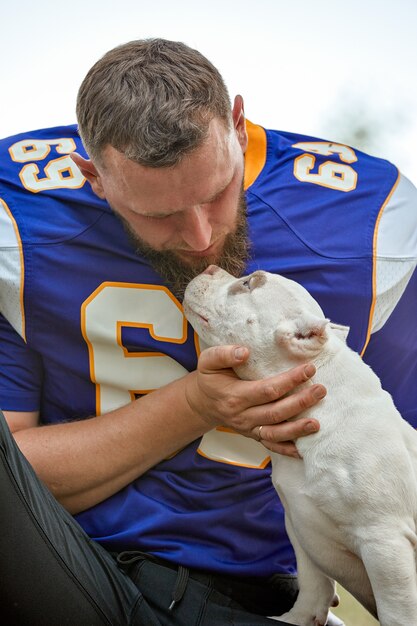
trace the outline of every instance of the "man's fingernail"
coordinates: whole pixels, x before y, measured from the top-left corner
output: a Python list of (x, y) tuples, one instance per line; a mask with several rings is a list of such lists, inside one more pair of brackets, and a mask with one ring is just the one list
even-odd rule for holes
[(306, 433), (312, 433), (317, 431), (318, 429), (317, 425), (313, 422), (310, 422), (306, 424), (305, 429), (304, 429)]
[(313, 390), (313, 395), (316, 400), (319, 400), (325, 397), (326, 395), (326, 389), (322, 386), (318, 386), (320, 387), (315, 387)]
[(235, 349), (235, 358), (239, 360), (241, 360), (244, 358), (245, 354), (245, 349), (242, 347), (240, 347)]
[(311, 363), (310, 363), (306, 365), (304, 369), (304, 373), (309, 377), (313, 376), (315, 374), (316, 370), (315, 366)]

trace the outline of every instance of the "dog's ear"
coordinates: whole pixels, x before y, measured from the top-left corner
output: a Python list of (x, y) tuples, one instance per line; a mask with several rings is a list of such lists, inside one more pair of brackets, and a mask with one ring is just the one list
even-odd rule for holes
[(318, 354), (321, 350), (328, 338), (327, 330), (330, 322), (328, 319), (320, 318), (308, 313), (303, 313), (303, 315), (295, 320), (282, 322), (276, 329), (274, 335), (277, 344), (286, 348), (294, 356), (302, 358), (310, 358)]
[(335, 333), (337, 337), (343, 341), (345, 343), (346, 343), (347, 337), (350, 330), (350, 327), (330, 322), (330, 329)]

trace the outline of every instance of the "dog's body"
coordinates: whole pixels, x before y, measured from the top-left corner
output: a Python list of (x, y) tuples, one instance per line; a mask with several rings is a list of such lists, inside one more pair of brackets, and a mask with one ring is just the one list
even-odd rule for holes
[(382, 389), (378, 378), (356, 353), (348, 348), (345, 342), (348, 329), (328, 322), (314, 299), (299, 285), (282, 277), (260, 271), (238, 280), (213, 266), (191, 282), (186, 291), (184, 305), (186, 316), (207, 345), (242, 344), (250, 349), (249, 361), (236, 371), (241, 378), (250, 379), (271, 376), (303, 362), (314, 361), (317, 370), (314, 380), (323, 384), (328, 390), (327, 397), (312, 409), (310, 414), (320, 421), (320, 429), (316, 434), (296, 440), (296, 445), (302, 460), (271, 453), (272, 479), (285, 508), (287, 530), (294, 547), (297, 559), (300, 593), (292, 610), (279, 618), (285, 621), (303, 626), (318, 626), (325, 624), (335, 593), (334, 578), (338, 581), (380, 621), (381, 626), (417, 626), (417, 582), (415, 552), (417, 544), (417, 433), (398, 413), (389, 394)]

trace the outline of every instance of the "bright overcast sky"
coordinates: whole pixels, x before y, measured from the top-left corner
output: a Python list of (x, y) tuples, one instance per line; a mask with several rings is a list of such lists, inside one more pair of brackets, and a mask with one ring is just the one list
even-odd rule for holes
[(41, 0), (5, 0), (1, 5), (0, 71), (1, 79), (0, 115), (0, 137), (31, 129), (75, 122), (74, 112), (77, 89), (88, 68), (108, 49), (135, 38), (162, 37), (183, 41), (204, 53), (222, 72), (232, 97), (237, 93), (244, 95), (247, 117), (263, 126), (320, 136), (325, 130), (327, 139), (339, 140), (336, 123), (333, 134), (328, 120), (337, 120), (346, 113), (346, 103), (352, 101), (359, 112), (365, 107), (366, 116), (382, 125), (383, 146), (377, 152), (393, 161), (417, 184), (417, 92), (417, 0), (350, 0), (346, 2), (335, 0), (205, 0), (70, 0), (66, 2)]

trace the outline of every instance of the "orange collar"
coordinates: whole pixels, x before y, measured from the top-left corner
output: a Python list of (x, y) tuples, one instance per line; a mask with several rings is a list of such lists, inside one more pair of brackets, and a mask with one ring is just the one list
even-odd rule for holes
[(246, 128), (248, 135), (248, 146), (245, 155), (245, 164), (244, 187), (245, 190), (249, 188), (255, 181), (261, 172), (266, 162), (266, 154), (267, 144), (266, 133), (263, 127), (254, 124), (248, 120), (246, 120)]

